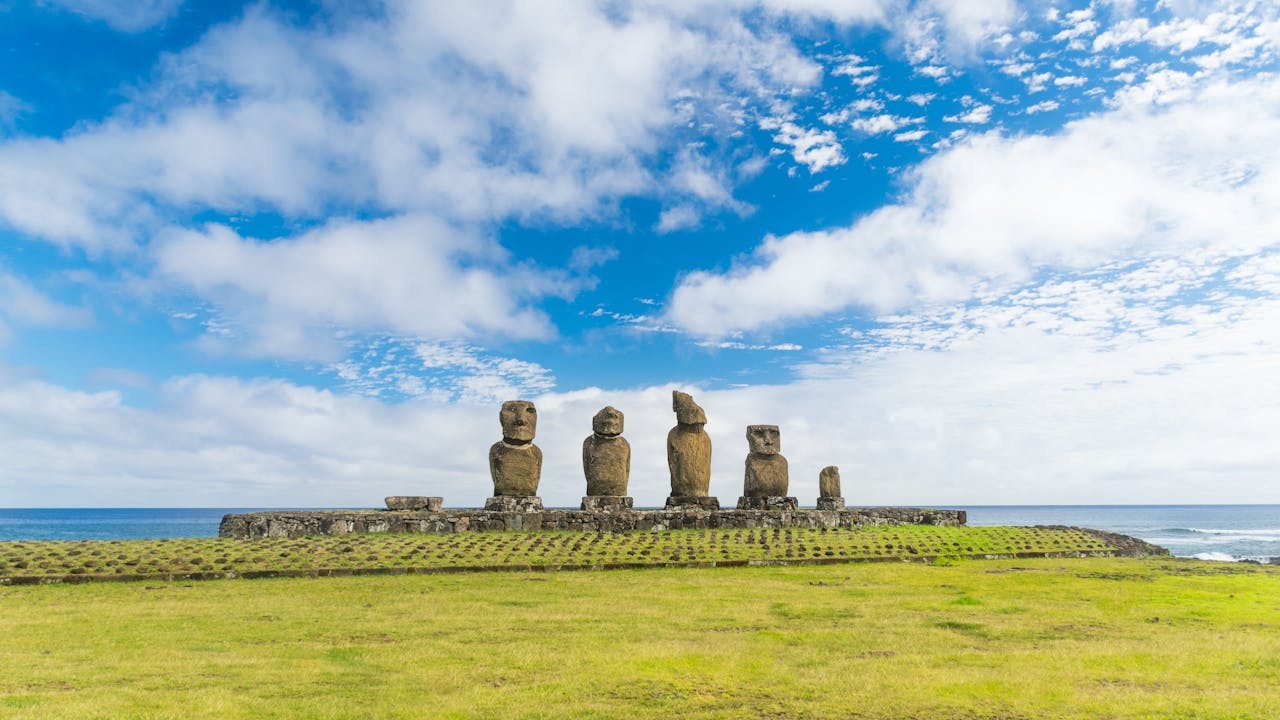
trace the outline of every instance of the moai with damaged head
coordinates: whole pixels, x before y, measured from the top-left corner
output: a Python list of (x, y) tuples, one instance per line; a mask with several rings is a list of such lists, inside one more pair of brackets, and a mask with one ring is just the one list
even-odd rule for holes
[(677, 418), (677, 425), (669, 432), (667, 440), (668, 460), (671, 483), (671, 495), (666, 502), (667, 508), (694, 506), (692, 507), (719, 509), (718, 499), (708, 496), (709, 490), (712, 446), (710, 437), (704, 429), (707, 419), (704, 411), (688, 394), (673, 390), (673, 408)]
[(780, 454), (780, 431), (777, 425), (752, 425), (747, 427), (746, 434), (749, 450), (745, 463), (744, 494), (737, 505), (741, 509), (796, 509), (796, 500), (787, 496), (789, 484), (789, 473), (787, 459)]
[(845, 502), (841, 492), (841, 482), (838, 466), (827, 466), (820, 471), (819, 478), (820, 495), (816, 504), (818, 510), (837, 510), (844, 509)]
[(634, 500), (627, 496), (631, 451), (628, 441), (621, 436), (624, 425), (624, 414), (608, 405), (593, 416), (593, 434), (585, 439), (583, 445), (583, 466), (587, 484), (586, 496), (582, 501), (581, 510), (614, 510), (631, 508)]
[[(534, 504), (541, 506), (540, 500), (536, 497), (540, 476), (542, 461), (542, 451), (532, 442), (536, 433), (537, 413), (533, 403), (525, 399), (503, 402), (499, 416), (504, 439), (490, 447), (489, 464), (494, 486), (494, 496), (486, 504), (486, 509), (529, 509)], [(528, 498), (523, 502), (502, 502), (503, 498)]]

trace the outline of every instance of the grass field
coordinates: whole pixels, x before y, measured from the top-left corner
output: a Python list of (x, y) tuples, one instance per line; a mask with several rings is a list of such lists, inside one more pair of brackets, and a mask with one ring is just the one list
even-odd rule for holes
[(985, 527), (884, 526), (847, 529), (734, 529), (590, 534), (573, 532), (421, 534), (367, 534), (286, 539), (239, 540), (219, 538), (132, 541), (0, 542), (0, 583), (126, 578), (143, 579), (174, 575), (213, 577), (278, 573), (351, 572), (392, 569), (434, 570), (636, 566), (674, 564), (912, 559), (996, 554), (1102, 552), (1110, 548), (1097, 537), (1080, 531), (1039, 528)]
[(1089, 558), (697, 569), (670, 568), (600, 572), (529, 572), (244, 580), (209, 582), (59, 584), (0, 588), (0, 717), (13, 718), (896, 718), (1161, 718), (1278, 718), (1280, 702), (1280, 568), (1161, 559)]

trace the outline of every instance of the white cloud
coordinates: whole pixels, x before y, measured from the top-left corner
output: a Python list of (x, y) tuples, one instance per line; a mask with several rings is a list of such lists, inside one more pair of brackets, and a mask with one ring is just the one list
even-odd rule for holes
[(982, 124), (989, 122), (992, 110), (992, 106), (984, 104), (977, 104), (966, 112), (954, 115), (945, 116), (944, 121), (953, 123)]
[(1074, 76), (1069, 75), (1053, 78), (1053, 85), (1060, 87), (1078, 87), (1083, 85), (1087, 82), (1087, 78), (1080, 76)]
[(881, 134), (895, 131), (907, 124), (912, 124), (920, 122), (922, 118), (909, 118), (887, 114), (881, 114), (872, 117), (855, 119), (851, 123), (852, 129), (869, 134)]
[(44, 0), (49, 4), (55, 5), (90, 19), (103, 21), (114, 29), (125, 32), (140, 32), (165, 22), (175, 16), (183, 3), (183, 0), (130, 0), (123, 2), (116, 0)]
[(1046, 100), (1026, 107), (1025, 112), (1028, 114), (1034, 114), (1052, 111), (1058, 109), (1060, 106), (1058, 102), (1053, 100)]
[(968, 296), (974, 283), (985, 278), (1019, 280), (1040, 266), (1085, 267), (1137, 249), (1254, 248), (1277, 242), (1275, 230), (1280, 219), (1280, 79), (1264, 77), (1244, 83), (1210, 82), (1181, 102), (1156, 107), (1137, 94), (1110, 112), (1069, 124), (1058, 136), (1006, 138), (994, 133), (974, 137), (925, 161), (914, 173), (914, 188), (905, 203), (883, 207), (847, 228), (768, 237), (751, 258), (723, 274), (693, 272), (674, 290), (668, 309), (669, 320), (693, 333), (715, 336), (833, 312), (855, 304), (883, 309)]
[(24, 279), (0, 269), (0, 317), (21, 325), (70, 328), (85, 327), (93, 321), (93, 314), (88, 308), (64, 304), (54, 299), (34, 286)]
[(920, 140), (928, 134), (928, 130), (918, 129), (895, 134), (894, 137), (894, 142), (914, 142)]
[(330, 370), (341, 379), (347, 390), (363, 396), (424, 398), (440, 402), (458, 401), (465, 403), (500, 402), (505, 399), (538, 395), (555, 388), (555, 378), (549, 370), (539, 364), (493, 354), (479, 347), (459, 342), (418, 342), (404, 338), (381, 338), (365, 343), (354, 343), (347, 359), (333, 365)]
[(297, 237), (266, 242), (242, 237), (224, 226), (212, 225), (200, 231), (174, 230), (164, 235), (155, 248), (156, 277), (216, 301), (240, 331), (231, 333), (232, 346), (210, 335), (205, 341), (222, 350), (295, 358), (332, 357), (338, 350), (336, 329), (351, 328), (366, 332), (394, 332), (430, 338), (500, 335), (519, 338), (545, 338), (554, 334), (545, 315), (527, 306), (528, 301), (568, 291), (567, 279), (512, 264), (501, 247), (426, 216), (404, 216), (377, 221), (336, 221)]
[[(774, 141), (791, 149), (791, 155), (797, 163), (805, 165), (811, 173), (817, 173), (827, 168), (840, 165), (846, 162), (842, 147), (833, 131), (827, 130), (806, 129), (789, 120), (776, 125), (778, 132), (774, 137)], [(775, 125), (771, 123), (762, 123), (762, 127), (769, 129)]]

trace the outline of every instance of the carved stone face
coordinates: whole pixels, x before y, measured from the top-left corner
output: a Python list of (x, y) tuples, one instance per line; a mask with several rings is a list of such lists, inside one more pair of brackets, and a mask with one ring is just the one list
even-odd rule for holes
[(774, 455), (780, 452), (780, 433), (777, 425), (749, 425), (746, 434), (751, 454)]
[(598, 435), (605, 436), (617, 436), (623, 432), (624, 414), (611, 406), (606, 406), (593, 417), (593, 432)]
[(523, 400), (505, 401), (500, 412), (499, 419), (502, 426), (504, 440), (523, 442), (530, 442), (535, 438), (537, 417), (536, 410), (532, 402)]
[(690, 395), (673, 390), (673, 409), (677, 416), (677, 422), (682, 425), (707, 424), (707, 418), (702, 408), (694, 402)]

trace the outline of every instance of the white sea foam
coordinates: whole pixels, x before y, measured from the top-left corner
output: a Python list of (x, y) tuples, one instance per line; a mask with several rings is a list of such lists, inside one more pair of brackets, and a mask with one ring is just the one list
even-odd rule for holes
[(1248, 530), (1240, 529), (1210, 529), (1188, 528), (1189, 531), (1216, 536), (1225, 536), (1240, 537), (1244, 539), (1271, 539), (1280, 540), (1280, 528), (1272, 528)]
[(1226, 553), (1212, 552), (1205, 552), (1201, 553), (1196, 553), (1190, 557), (1200, 560), (1226, 562), (1237, 562), (1242, 559)]

